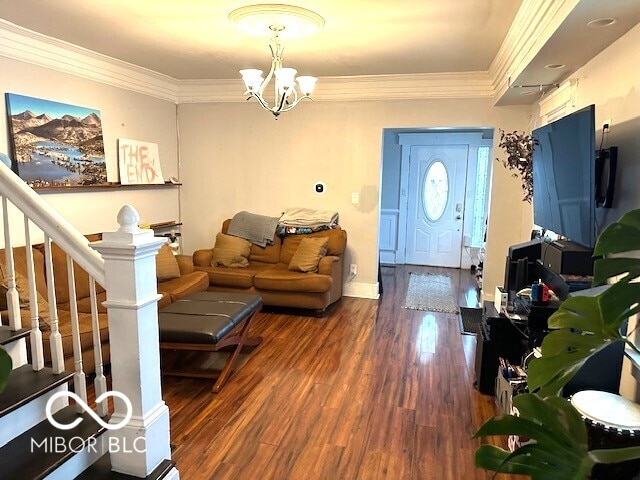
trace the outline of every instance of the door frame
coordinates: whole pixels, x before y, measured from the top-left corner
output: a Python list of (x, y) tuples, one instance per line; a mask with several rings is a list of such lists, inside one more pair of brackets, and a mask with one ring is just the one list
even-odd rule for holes
[[(402, 148), (400, 172), (400, 188), (399, 211), (397, 229), (397, 242), (395, 256), (397, 264), (406, 264), (406, 254), (407, 222), (409, 191), (409, 162), (411, 146), (469, 145), (468, 152), (466, 178), (466, 189), (464, 199), (464, 207), (472, 203), (475, 193), (475, 174), (477, 170), (477, 154), (479, 146), (493, 146), (493, 139), (483, 139), (483, 132), (444, 132), (404, 133), (398, 133), (398, 141)], [(473, 216), (464, 214), (463, 221), (462, 243), (460, 247), (461, 263), (461, 268), (468, 268), (464, 262), (464, 251), (465, 239), (471, 236)]]

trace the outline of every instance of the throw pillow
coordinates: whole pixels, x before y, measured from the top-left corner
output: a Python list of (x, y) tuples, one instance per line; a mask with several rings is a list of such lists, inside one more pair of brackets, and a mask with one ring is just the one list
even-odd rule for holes
[(304, 272), (317, 272), (320, 259), (326, 255), (329, 238), (316, 237), (314, 238), (303, 238), (300, 243), (289, 265), (289, 270)]
[(179, 265), (169, 246), (165, 243), (160, 249), (156, 257), (156, 275), (158, 281), (164, 281), (180, 277), (180, 272)]
[(216, 237), (216, 241), (214, 247), (211, 265), (215, 267), (219, 266), (235, 268), (245, 268), (249, 265), (248, 258), (250, 253), (251, 243), (245, 239), (228, 235), (219, 232)]
[[(19, 305), (21, 309), (29, 309), (29, 286), (27, 277), (14, 270), (14, 276), (19, 299)], [(49, 326), (49, 305), (46, 299), (36, 290), (36, 299), (38, 306), (38, 312), (40, 320), (45, 326)], [(7, 310), (6, 299), (6, 295), (8, 287), (8, 281), (6, 273), (6, 266), (0, 262), (0, 294), (3, 296), (1, 304), (5, 307), (0, 309), (1, 310)], [(27, 328), (29, 326), (22, 325)]]

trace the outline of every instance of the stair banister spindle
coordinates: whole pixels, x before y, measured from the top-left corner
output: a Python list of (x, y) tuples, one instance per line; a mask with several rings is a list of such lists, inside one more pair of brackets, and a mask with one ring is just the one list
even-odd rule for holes
[[(82, 356), (82, 349), (80, 340), (79, 323), (76, 292), (75, 277), (73, 261), (71, 257), (67, 255), (67, 272), (70, 306), (69, 305), (71, 319), (72, 337), (74, 364), (74, 373), (73, 377), (75, 393), (86, 403), (87, 402), (86, 379), (83, 369)], [(83, 410), (81, 406), (77, 404), (77, 412), (82, 414)]]
[(20, 312), (19, 297), (16, 287), (13, 250), (12, 245), (10, 232), (7, 197), (2, 197), (2, 203), (4, 227), (5, 261), (7, 281), (7, 307), (9, 318), (9, 324), (12, 330), (18, 330), (22, 328)]
[(51, 332), (50, 337), (50, 348), (51, 352), (53, 373), (60, 373), (64, 371), (64, 358), (62, 346), (62, 339), (59, 331), (58, 316), (56, 301), (55, 286), (51, 249), (51, 239), (46, 233), (44, 238), (45, 256), (45, 268), (47, 279), (47, 288), (49, 308)]
[(29, 290), (31, 325), (30, 340), (32, 359), (32, 367), (34, 371), (38, 371), (44, 368), (43, 338), (39, 326), (39, 308), (37, 298), (37, 293), (32, 246), (30, 235), (29, 220), (25, 214), (24, 218), (25, 234), (26, 264)]
[[(97, 301), (95, 279), (91, 276), (89, 280), (91, 313), (92, 317), (92, 326), (95, 368), (95, 376), (94, 383), (96, 398), (100, 397), (107, 390), (106, 379), (104, 373), (102, 353), (102, 345), (100, 335), (100, 328), (97, 307)], [(104, 417), (108, 414), (108, 404), (106, 399), (97, 404), (97, 412), (99, 416)]]

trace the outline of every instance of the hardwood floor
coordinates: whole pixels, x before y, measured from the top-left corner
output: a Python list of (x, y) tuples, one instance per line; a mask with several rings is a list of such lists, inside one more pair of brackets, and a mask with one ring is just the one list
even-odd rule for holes
[[(343, 297), (324, 319), (280, 313), (259, 313), (252, 327), (252, 334), (265, 338), (218, 395), (211, 394), (212, 381), (163, 377), (163, 397), (170, 408), (173, 454), (182, 479), (408, 479), (432, 480), (490, 479), (492, 475), (473, 468), (473, 454), (479, 442), (470, 438), (480, 424), (494, 414), (493, 397), (484, 396), (472, 387), (475, 337), (459, 334), (456, 315), (402, 309), (410, 271), (439, 273), (444, 270), (410, 266), (382, 269), (384, 293), (379, 301)], [(449, 270), (455, 280), (460, 306), (476, 306), (475, 280), (468, 271)]]

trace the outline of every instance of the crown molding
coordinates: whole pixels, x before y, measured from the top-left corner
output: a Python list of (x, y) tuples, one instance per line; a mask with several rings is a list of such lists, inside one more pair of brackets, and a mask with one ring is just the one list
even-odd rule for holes
[(34, 65), (65, 73), (169, 101), (175, 102), (177, 95), (177, 81), (171, 77), (74, 45), (70, 43), (29, 30), (0, 18), (0, 55)]
[[(364, 101), (387, 100), (410, 100), (432, 98), (491, 98), (494, 94), (493, 83), (487, 72), (473, 72), (455, 73), (350, 76), (320, 77), (313, 94), (313, 101)], [(190, 80), (178, 81), (178, 103), (237, 102), (244, 102), (246, 98), (242, 93), (242, 84), (240, 79), (226, 80)]]
[(524, 0), (514, 19), (500, 48), (489, 69), (489, 74), (492, 78), (496, 101), (500, 99), (509, 87), (511, 80), (517, 78), (521, 73), (579, 2), (579, 0)]
[[(352, 101), (407, 100), (434, 98), (492, 98), (497, 101), (509, 87), (509, 79), (517, 77), (580, 0), (524, 0), (501, 46), (488, 71), (415, 74), (320, 77), (313, 97), (315, 101)], [(246, 97), (242, 94), (242, 84), (239, 79), (201, 80), (181, 80), (135, 65), (35, 32), (0, 19), (0, 55), (9, 58), (177, 103), (244, 102)]]

